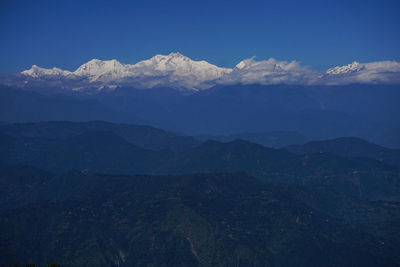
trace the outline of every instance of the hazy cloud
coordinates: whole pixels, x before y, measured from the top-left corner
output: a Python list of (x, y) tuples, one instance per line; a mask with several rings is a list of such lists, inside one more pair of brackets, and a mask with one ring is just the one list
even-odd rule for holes
[(237, 64), (233, 71), (221, 77), (218, 82), (224, 84), (233, 84), (237, 83), (248, 84), (252, 84), (256, 83), (261, 84), (279, 84), (283, 83), (290, 84), (309, 84), (314, 82), (318, 77), (318, 73), (300, 65), (297, 61), (277, 61), (276, 59), (272, 58), (262, 61), (257, 61), (252, 58), (246, 59)]
[(395, 61), (379, 61), (381, 62), (362, 63), (354, 62), (348, 65), (334, 68), (328, 69), (323, 77), (321, 77), (321, 83), (329, 85), (340, 85), (354, 83), (367, 83), (376, 84), (383, 83), (387, 84), (392, 83), (400, 83), (400, 63)]
[(178, 53), (172, 53), (166, 56), (157, 55), (150, 59), (139, 62), (134, 65), (122, 64), (115, 60), (104, 61), (98, 60), (92, 60), (84, 64), (74, 72), (62, 70), (57, 68), (47, 69), (41, 68), (35, 65), (29, 70), (23, 71), (20, 75), (16, 75), (6, 79), (9, 84), (24, 86), (60, 86), (66, 89), (71, 87), (75, 88), (114, 88), (118, 86), (129, 86), (139, 88), (149, 88), (163, 86), (192, 90), (200, 90), (209, 88), (216, 84), (262, 84), (266, 85), (277, 84), (316, 85), (342, 85), (355, 83), (372, 84), (395, 84), (400, 83), (400, 63), (395, 61), (385, 61), (365, 63), (354, 62), (348, 65), (334, 67), (322, 72), (313, 70), (300, 64), (296, 61), (279, 61), (273, 58), (258, 61), (253, 58), (246, 59), (237, 64), (233, 69), (221, 68), (204, 61), (194, 61)]

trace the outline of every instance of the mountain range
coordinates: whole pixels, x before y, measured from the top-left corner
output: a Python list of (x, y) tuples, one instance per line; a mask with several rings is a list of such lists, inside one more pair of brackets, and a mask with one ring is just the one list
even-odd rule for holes
[(340, 138), (329, 140), (315, 141), (311, 141), (304, 144), (291, 145), (284, 148), (292, 152), (300, 154), (315, 153), (329, 153), (341, 156), (354, 158), (359, 157), (364, 157), (371, 158), (394, 165), (400, 167), (400, 149), (391, 149), (380, 146), (355, 137), (349, 137), (345, 138)]
[(8, 187), (1, 187), (0, 208), (0, 253), (3, 264), (19, 264), (34, 262), (38, 265), (57, 263), (63, 266), (256, 266), (327, 266), (331, 265), (350, 266), (398, 266), (399, 229), (400, 209), (398, 202), (380, 202), (360, 201), (323, 186), (276, 186), (263, 183), (243, 173), (233, 174), (202, 174), (161, 176), (88, 174), (73, 172), (57, 175), (26, 167), (1, 165), (0, 181)]
[[(348, 65), (331, 68), (325, 71), (314, 71), (295, 61), (286, 62), (273, 59), (258, 61), (253, 58), (241, 61), (233, 68), (222, 68), (203, 61), (196, 61), (177, 53), (158, 55), (134, 64), (123, 64), (115, 60), (104, 61), (92, 60), (73, 71), (62, 70), (57, 68), (46, 69), (35, 66), (28, 70), (0, 79), (0, 121), (8, 123), (50, 121), (85, 121), (102, 120), (110, 122), (147, 125), (193, 136), (237, 136), (246, 133), (257, 135), (273, 132), (292, 132), (312, 140), (345, 137), (358, 137), (385, 147), (400, 148), (400, 106), (398, 102), (400, 98), (400, 63), (393, 61), (385, 61), (365, 63), (354, 62)], [(280, 146), (269, 142), (270, 146)], [(283, 142), (282, 146), (291, 144)]]
[(35, 263), (41, 265), (56, 263), (66, 266), (319, 266), (398, 266), (400, 238), (400, 174), (398, 150), (385, 148), (357, 138), (344, 138), (320, 141), (312, 141), (279, 149), (270, 148), (241, 139), (225, 142), (210, 140), (205, 141), (147, 126), (108, 123), (102, 121), (80, 122), (52, 121), (54, 122), (2, 124), (0, 130), (0, 265)]
[[(118, 123), (149, 125), (160, 128), (189, 135), (235, 136), (244, 132), (257, 134), (272, 132), (294, 132), (313, 140), (355, 136), (384, 146), (400, 148), (400, 117), (394, 114), (400, 114), (398, 102), (400, 91), (398, 85), (363, 85), (357, 84), (342, 86), (324, 86), (260, 85), (243, 85), (217, 86), (194, 94), (186, 95), (172, 88), (155, 88), (144, 90), (137, 90), (130, 88), (117, 88), (113, 91), (101, 92), (94, 95), (54, 93), (54, 88), (27, 88), (23, 90), (13, 87), (0, 86), (0, 122), (31, 122), (60, 120), (77, 121), (103, 120)], [(52, 93), (46, 93), (42, 90), (53, 91)]]
[[(324, 141), (326, 143), (337, 144), (337, 151), (310, 151), (291, 153), (294, 149), (290, 146), (285, 149), (274, 149), (239, 139), (225, 143), (212, 140), (201, 142), (191, 137), (178, 135), (149, 127), (129, 125), (118, 125), (102, 122), (72, 123), (67, 122), (51, 122), (47, 123), (14, 124), (0, 126), (0, 162), (15, 165), (27, 165), (58, 173), (75, 170), (90, 172), (121, 174), (173, 174), (245, 172), (265, 182), (271, 183), (322, 184), (360, 198), (394, 200), (399, 197), (400, 186), (398, 182), (400, 178), (398, 150), (392, 150), (381, 147), (386, 153), (383, 158), (377, 157), (381, 154), (370, 153), (372, 144), (358, 139), (348, 139), (348, 146), (354, 150), (353, 154), (340, 153), (341, 140)], [(305, 148), (310, 147), (306, 143)]]
[(176, 52), (168, 55), (156, 55), (149, 59), (141, 61), (135, 64), (123, 64), (116, 60), (105, 60), (93, 59), (82, 65), (74, 71), (63, 70), (56, 67), (48, 69), (34, 65), (29, 69), (11, 77), (4, 79), (3, 83), (10, 85), (16, 85), (20, 87), (57, 87), (64, 90), (95, 93), (100, 90), (113, 90), (117, 87), (125, 86), (144, 89), (146, 88), (165, 87), (175, 88), (187, 92), (194, 92), (207, 89), (217, 85), (246, 84), (262, 84), (266, 85), (277, 84), (316, 85), (343, 85), (355, 83), (372, 84), (387, 84), (400, 83), (400, 63), (395, 61), (385, 61), (365, 63), (354, 62), (345, 66), (339, 66), (323, 71), (315, 71), (295, 61), (279, 61), (273, 58), (267, 60), (257, 61), (253, 58), (243, 60), (233, 68), (224, 68), (216, 66), (205, 61), (196, 61)]

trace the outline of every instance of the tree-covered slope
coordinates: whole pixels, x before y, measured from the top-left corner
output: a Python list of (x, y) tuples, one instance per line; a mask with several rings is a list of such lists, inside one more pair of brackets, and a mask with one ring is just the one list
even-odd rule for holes
[[(400, 210), (398, 203), (383, 202), (369, 203), (346, 197), (338, 206), (346, 213), (343, 219), (325, 203), (344, 198), (338, 193), (328, 189), (329, 194), (322, 196), (315, 194), (307, 199), (307, 189), (303, 187), (278, 187), (264, 184), (242, 173), (234, 174), (204, 174), (173, 176), (113, 176), (73, 172), (54, 177), (40, 188), (44, 197), (25, 204), (21, 207), (2, 210), (0, 218), (0, 249), (1, 257), (5, 263), (18, 263), (34, 262), (38, 264), (59, 263), (63, 266), (263, 266), (352, 266), (356, 265), (371, 266), (396, 266), (398, 262), (398, 251), (399, 239), (397, 235)], [(386, 229), (370, 226), (379, 221), (386, 221)]]

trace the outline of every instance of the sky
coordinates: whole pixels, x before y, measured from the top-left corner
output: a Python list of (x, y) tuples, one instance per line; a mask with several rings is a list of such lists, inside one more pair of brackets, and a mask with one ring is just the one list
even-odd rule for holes
[(233, 67), (243, 59), (255, 56), (259, 60), (274, 58), (280, 60), (297, 60), (303, 65), (317, 70), (321, 70), (340, 65), (346, 65), (353, 61), (366, 62), (386, 60), (400, 61), (400, 1), (368, 1), (339, 1), (205, 1), (158, 1), (154, 0), (134, 1), (40, 1), (0, 0), (0, 74), (6, 75), (28, 69), (34, 64), (47, 68), (56, 66), (68, 70), (74, 70), (82, 64), (94, 58), (105, 60), (116, 59), (123, 63), (135, 63), (140, 60), (147, 59), (157, 54), (168, 54), (172, 52), (179, 52), (195, 60), (205, 60), (213, 64), (224, 67)]

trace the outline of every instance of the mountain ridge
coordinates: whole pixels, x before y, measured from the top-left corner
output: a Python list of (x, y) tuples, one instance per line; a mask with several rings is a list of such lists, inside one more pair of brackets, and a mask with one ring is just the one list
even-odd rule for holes
[[(0, 165), (0, 180), (12, 186), (1, 188), (3, 194), (0, 198), (0, 253), (3, 263), (28, 262), (44, 265), (50, 261), (67, 266), (141, 266), (145, 265), (170, 266), (330, 266), (351, 266), (360, 264), (364, 266), (395, 266), (398, 262), (399, 202), (372, 202), (355, 199), (323, 186), (302, 186), (284, 185), (276, 186), (262, 183), (243, 173), (200, 174), (163, 176), (90, 174), (79, 172), (71, 172), (56, 176), (35, 170)], [(34, 176), (28, 181), (20, 181), (21, 174)]]
[[(238, 139), (225, 143), (211, 140), (201, 143), (196, 143), (184, 137), (175, 137), (161, 131), (154, 133), (150, 126), (143, 130), (139, 127), (130, 127), (124, 126), (122, 130), (115, 126), (101, 127), (87, 123), (85, 127), (68, 123), (63, 123), (54, 126), (64, 135), (59, 135), (55, 129), (41, 124), (14, 125), (0, 127), (0, 162), (8, 164), (18, 164), (29, 165), (53, 172), (77, 170), (90, 173), (97, 172), (120, 174), (175, 174), (245, 172), (265, 182), (275, 183), (279, 182), (301, 184), (324, 184), (360, 198), (399, 200), (399, 188), (400, 168), (367, 156), (354, 158), (327, 153), (310, 153), (299, 155), (284, 149), (275, 149)], [(149, 136), (157, 142), (149, 145), (146, 141)], [(365, 149), (360, 149), (360, 153), (364, 153)]]
[[(65, 71), (58, 68), (46, 69), (33, 65), (31, 69), (20, 72), (22, 75), (34, 78), (45, 78), (53, 76), (64, 77), (71, 80), (75, 80), (81, 77), (87, 78), (89, 83), (94, 83), (99, 82), (113, 89), (115, 85), (124, 80), (137, 79), (141, 87), (146, 88), (150, 88), (169, 83), (177, 83), (176, 87), (180, 87), (192, 90), (202, 89), (207, 82), (218, 79), (225, 73), (229, 73), (232, 69), (218, 67), (205, 61), (195, 61), (177, 52), (166, 55), (156, 55), (149, 59), (140, 61), (135, 64), (123, 64), (114, 59), (110, 60), (105, 60), (93, 59), (82, 65), (74, 71)], [(142, 80), (147, 77), (153, 79), (152, 81)], [(167, 80), (159, 79), (167, 76)]]
[(220, 67), (209, 63), (203, 60), (199, 61), (193, 60), (176, 51), (166, 55), (156, 55), (149, 59), (140, 61), (134, 64), (123, 64), (115, 59), (107, 60), (92, 59), (79, 67), (74, 71), (64, 70), (56, 67), (49, 69), (39, 67), (35, 64), (29, 69), (7, 79), (3, 79), (3, 83), (10, 85), (18, 85), (22, 87), (28, 87), (36, 82), (45, 86), (55, 85), (56, 80), (63, 80), (63, 85), (75, 91), (80, 91), (84, 92), (83, 88), (95, 87), (89, 91), (93, 93), (100, 90), (112, 90), (121, 86), (127, 86), (142, 89), (167, 86), (184, 91), (198, 91), (205, 90), (219, 84), (225, 85), (238, 84), (265, 84), (326, 85), (342, 85), (355, 83), (366, 84), (400, 84), (400, 62), (392, 61), (381, 61), (365, 63), (354, 62), (344, 66), (337, 66), (324, 71), (316, 71), (302, 65), (296, 61), (280, 61), (273, 58), (266, 60), (255, 61), (254, 57), (240, 61), (234, 68), (228, 68)]
[(331, 153), (336, 155), (355, 158), (360, 157), (366, 157), (375, 159), (379, 161), (384, 162), (396, 166), (400, 167), (400, 149), (392, 149), (381, 146), (375, 144), (356, 137), (343, 137), (327, 140), (311, 141), (301, 145), (291, 145), (284, 148), (289, 151), (297, 154), (316, 153)]

